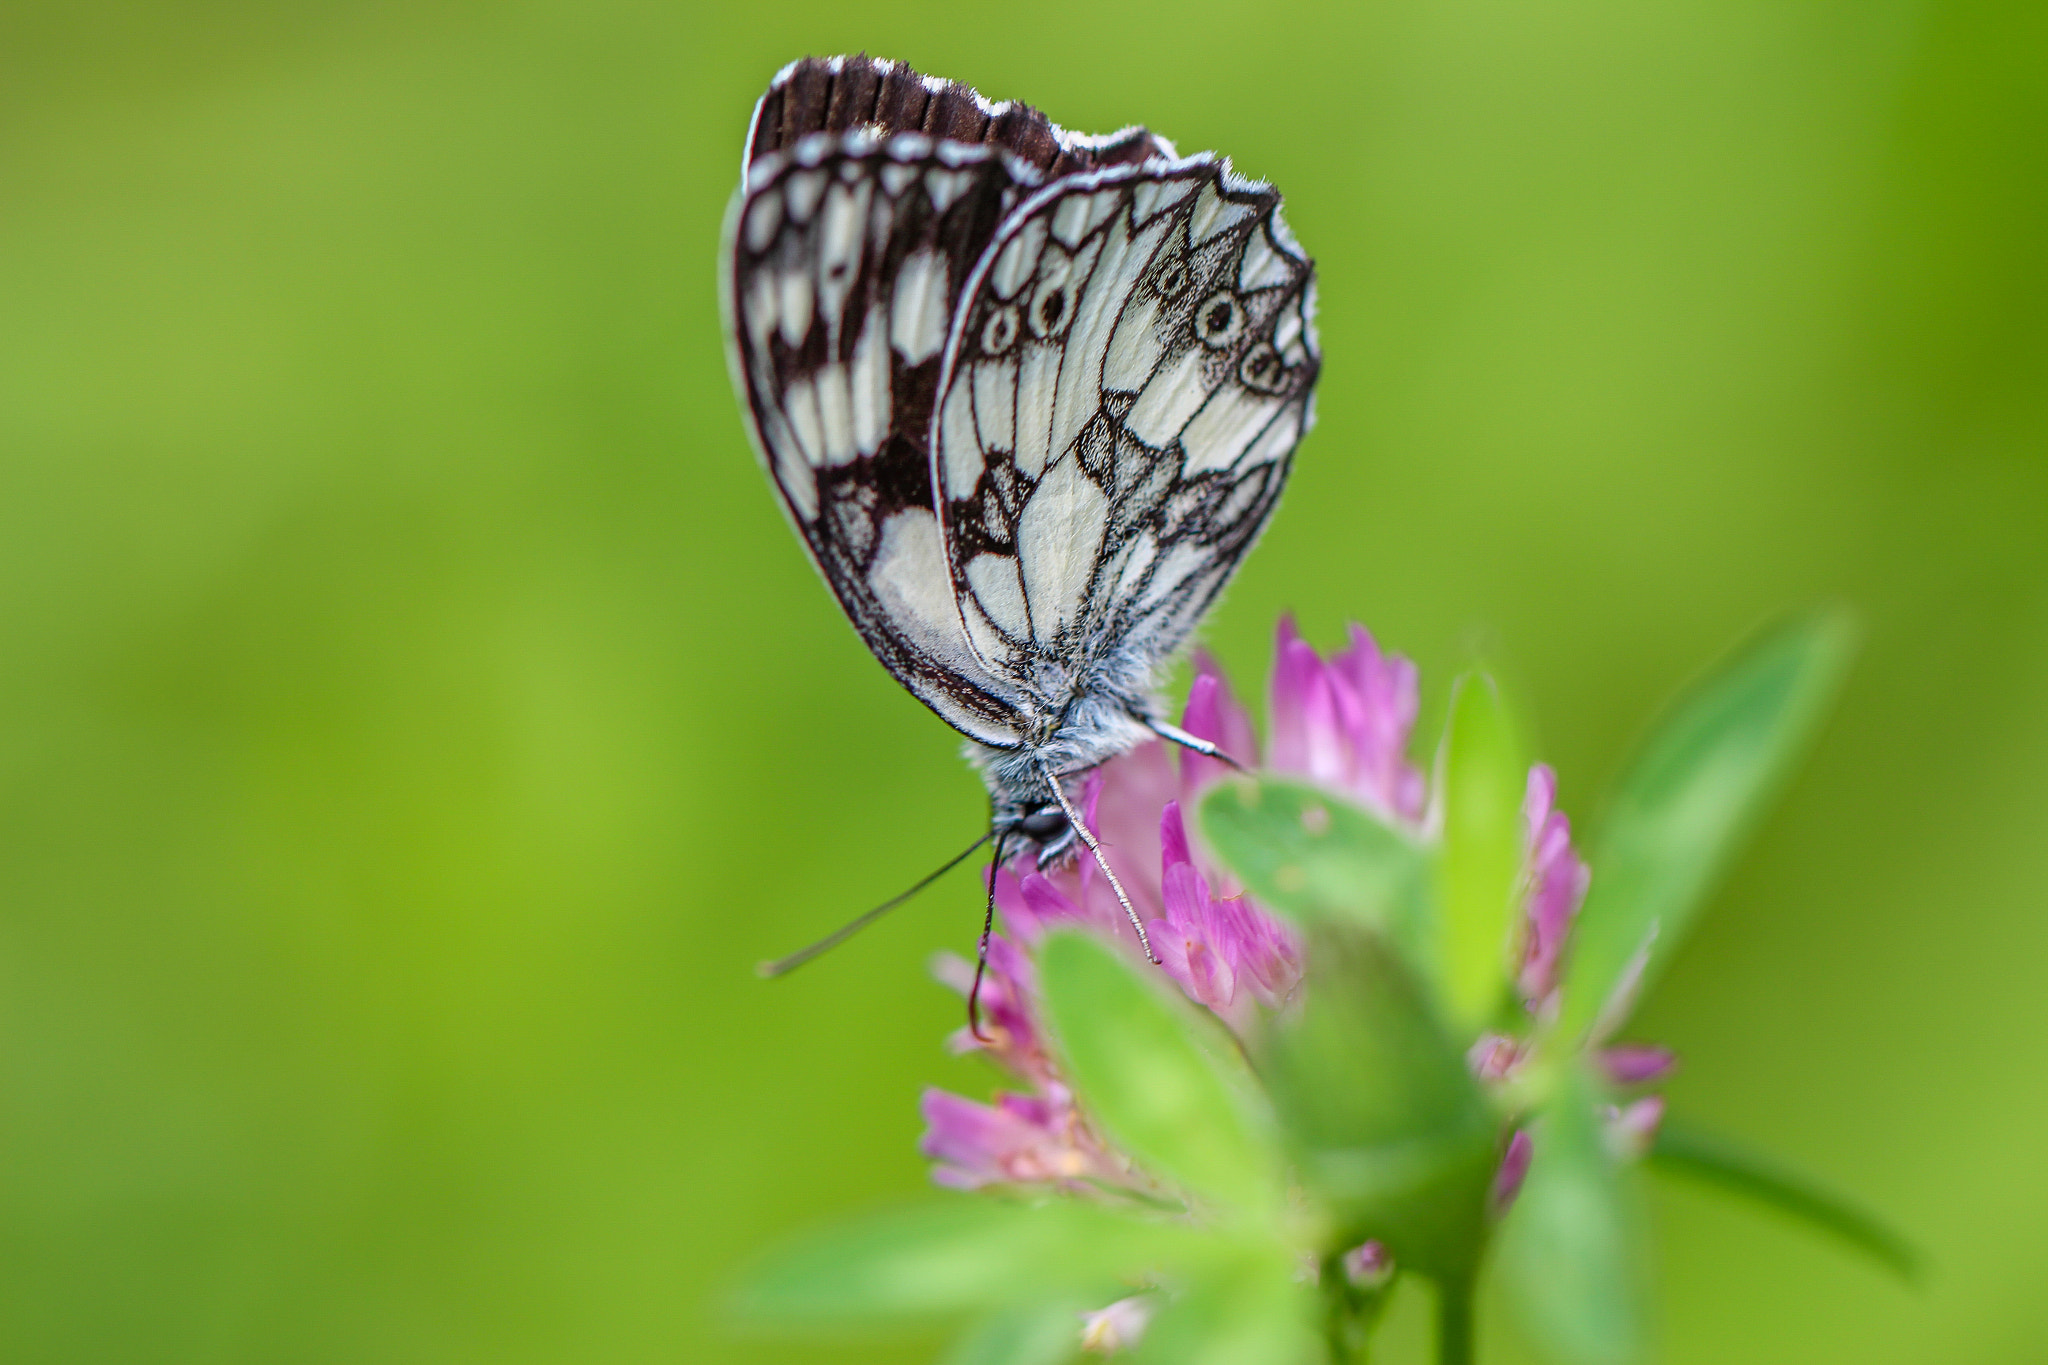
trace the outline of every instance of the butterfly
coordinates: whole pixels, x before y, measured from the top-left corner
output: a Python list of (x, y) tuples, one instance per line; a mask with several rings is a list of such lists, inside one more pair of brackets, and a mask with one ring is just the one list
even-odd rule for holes
[(1068, 133), (1031, 108), (865, 56), (800, 59), (778, 74), (755, 108), (725, 234), (720, 271), (730, 367), (754, 446), (794, 529), (856, 630), (895, 679), (963, 735), (990, 792), (997, 864), (1007, 849), (1052, 861), (1081, 841), (1098, 861), (1150, 956), (1146, 932), (1069, 790), (1085, 772), (1157, 735), (1219, 758), (1215, 747), (1168, 724), (1152, 691), (1159, 671), (1202, 618), (1269, 520), (1312, 414), (1318, 368), (1313, 268), (1281, 218), (1279, 194), (1209, 152), (1182, 158), (1169, 141), (1138, 126), (1099, 138)]

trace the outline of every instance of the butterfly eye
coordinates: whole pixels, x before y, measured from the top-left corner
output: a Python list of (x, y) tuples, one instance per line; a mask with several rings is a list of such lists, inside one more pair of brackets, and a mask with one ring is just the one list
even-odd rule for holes
[(1244, 312), (1234, 295), (1227, 290), (1219, 290), (1204, 300), (1197, 308), (1194, 317), (1194, 326), (1196, 334), (1203, 344), (1213, 349), (1220, 349), (1234, 342), (1242, 332), (1244, 323)]
[(1031, 300), (1029, 316), (1033, 332), (1043, 339), (1057, 336), (1069, 320), (1070, 298), (1063, 279), (1043, 282)]
[(1248, 388), (1267, 393), (1278, 393), (1286, 387), (1285, 370), (1280, 356), (1271, 342), (1262, 340), (1249, 349), (1239, 364), (1239, 377)]
[(1154, 281), (1154, 288), (1162, 297), (1173, 298), (1185, 292), (1191, 283), (1191, 277), (1185, 262), (1178, 258), (1169, 263)]
[(990, 355), (999, 355), (1007, 351), (1015, 341), (1019, 328), (1019, 321), (1016, 308), (1012, 306), (1002, 306), (991, 313), (984, 327), (981, 340), (983, 351)]

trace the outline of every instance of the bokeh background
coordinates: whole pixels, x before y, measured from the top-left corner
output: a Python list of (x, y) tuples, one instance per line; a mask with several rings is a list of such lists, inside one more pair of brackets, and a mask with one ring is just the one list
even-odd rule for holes
[(877, 670), (812, 575), (752, 464), (726, 383), (712, 281), (718, 230), (752, 100), (787, 59), (865, 47), (1042, 107), (1084, 131), (1142, 121), (1277, 182), (1322, 273), (1323, 414), (1272, 529), (1207, 634), (1242, 684), (1262, 688), (1275, 614), (1290, 607), (1323, 643), (1355, 617), (1421, 662), (1435, 709), (1452, 669), (1479, 652), (1505, 662), (1582, 821), (1663, 697), (1771, 611), (1830, 598), (1860, 609), (1868, 643), (1837, 720), (1640, 1023), (1684, 1051), (1681, 1109), (1825, 1174), (1924, 1242), (1936, 1272), (1917, 1293), (1783, 1223), (1675, 1186), (1657, 1194), (1669, 1361), (2041, 1361), (2048, 1345), (2048, 82), (2048, 8), (2021, 0), (1383, 0), (1375, 4), (446, 3), (152, 4), (11, 0), (0, 20), (0, 1357), (14, 1362), (919, 1361), (932, 1341), (786, 1344), (730, 1334), (718, 1298), (735, 1265), (798, 1225), (922, 1191), (914, 1101), (923, 1084), (989, 1085), (939, 1044), (960, 1011), (925, 975), (930, 951), (970, 945), (978, 909), (966, 870), (832, 958), (774, 985), (750, 970), (906, 883), (973, 835), (983, 802), (947, 731)]

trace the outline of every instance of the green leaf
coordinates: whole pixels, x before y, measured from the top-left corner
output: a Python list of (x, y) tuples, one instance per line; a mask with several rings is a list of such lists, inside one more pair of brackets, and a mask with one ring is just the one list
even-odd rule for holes
[(1563, 1074), (1551, 1105), (1531, 1131), (1533, 1157), (1529, 1172), (1500, 1229), (1499, 1267), (1518, 1317), (1534, 1347), (1563, 1365), (1623, 1365), (1641, 1359), (1647, 1346), (1649, 1311), (1647, 1241), (1634, 1172), (1609, 1153), (1598, 1108), (1602, 1093), (1596, 1081), (1575, 1064)]
[(944, 1357), (942, 1365), (1060, 1365), (1078, 1353), (1080, 1341), (1080, 1310), (1073, 1301), (1047, 1304), (1033, 1304), (996, 1313), (976, 1323), (956, 1341)]
[(1594, 850), (1592, 887), (1574, 929), (1560, 1025), (1568, 1038), (1619, 1027), (1635, 997), (1653, 981), (1683, 938), (1697, 909), (1762, 812), (1831, 702), (1851, 653), (1853, 632), (1844, 614), (1824, 612), (1798, 618), (1764, 633), (1689, 692), (1652, 736), (1619, 783)]
[(1490, 1019), (1506, 992), (1525, 846), (1522, 809), (1527, 781), (1527, 765), (1512, 719), (1492, 677), (1475, 670), (1462, 676), (1455, 687), (1442, 761), (1443, 841), (1438, 863), (1448, 1001), (1453, 1018), (1469, 1035)]
[(1046, 1011), (1072, 1082), (1088, 1113), (1099, 1121), (1113, 1141), (1147, 1169), (1225, 1207), (1242, 1211), (1270, 1209), (1281, 1198), (1276, 1158), (1252, 1102), (1250, 1084), (1234, 1084), (1203, 1042), (1214, 1039), (1183, 999), (1167, 996), (1157, 968), (1138, 969), (1095, 938), (1069, 931), (1049, 934), (1038, 955), (1039, 978)]
[(1411, 837), (1367, 813), (1316, 788), (1282, 780), (1241, 778), (1220, 783), (1202, 801), (1198, 819), (1205, 840), (1262, 904), (1305, 923), (1334, 919), (1364, 924), (1392, 937), (1426, 978), (1435, 976), (1438, 960), (1434, 936), (1430, 858)]
[(1311, 1322), (1316, 1300), (1307, 1288), (1295, 1282), (1293, 1265), (1282, 1257), (1247, 1257), (1226, 1272), (1193, 1282), (1149, 1324), (1133, 1358), (1133, 1365), (1315, 1365), (1323, 1359), (1320, 1342)]
[(1402, 1267), (1456, 1279), (1471, 1273), (1486, 1232), (1486, 1194), (1497, 1159), (1497, 1124), (1458, 1047), (1439, 1023), (1426, 992), (1386, 940), (1358, 925), (1326, 922), (1309, 930), (1309, 972), (1299, 1017), (1270, 1022), (1255, 1040), (1256, 1055), (1302, 1178), (1335, 1221), (1346, 1246), (1374, 1236), (1384, 1242)]
[(1654, 1169), (1698, 1180), (1751, 1198), (1835, 1237), (1879, 1262), (1908, 1282), (1918, 1282), (1922, 1272), (1922, 1256), (1904, 1237), (1853, 1203), (1779, 1163), (1724, 1139), (1666, 1118), (1648, 1157)]
[(1202, 1265), (1213, 1256), (1212, 1239), (1182, 1225), (1065, 1201), (1034, 1208), (963, 1198), (890, 1212), (810, 1235), (773, 1253), (742, 1283), (735, 1308), (746, 1317), (788, 1324), (843, 1323), (944, 1317), (1060, 1298), (1107, 1302), (1134, 1276), (1164, 1267)]

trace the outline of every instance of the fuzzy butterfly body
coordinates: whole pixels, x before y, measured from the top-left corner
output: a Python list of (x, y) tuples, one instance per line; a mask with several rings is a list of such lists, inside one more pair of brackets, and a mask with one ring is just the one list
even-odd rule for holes
[(1185, 157), (1142, 128), (1098, 138), (1070, 135), (1025, 106), (996, 103), (893, 63), (857, 57), (801, 60), (783, 71), (757, 106), (728, 227), (722, 277), (734, 378), (766, 471), (814, 562), (874, 654), (904, 686), (963, 734), (991, 789), (996, 831), (1054, 854), (1079, 833), (1064, 781), (1157, 734), (1190, 742), (1159, 717), (1152, 690), (1158, 668), (1186, 639), (1269, 519), (1311, 412), (1317, 369), (1312, 269), (1279, 216), (1279, 195), (1208, 154)]

